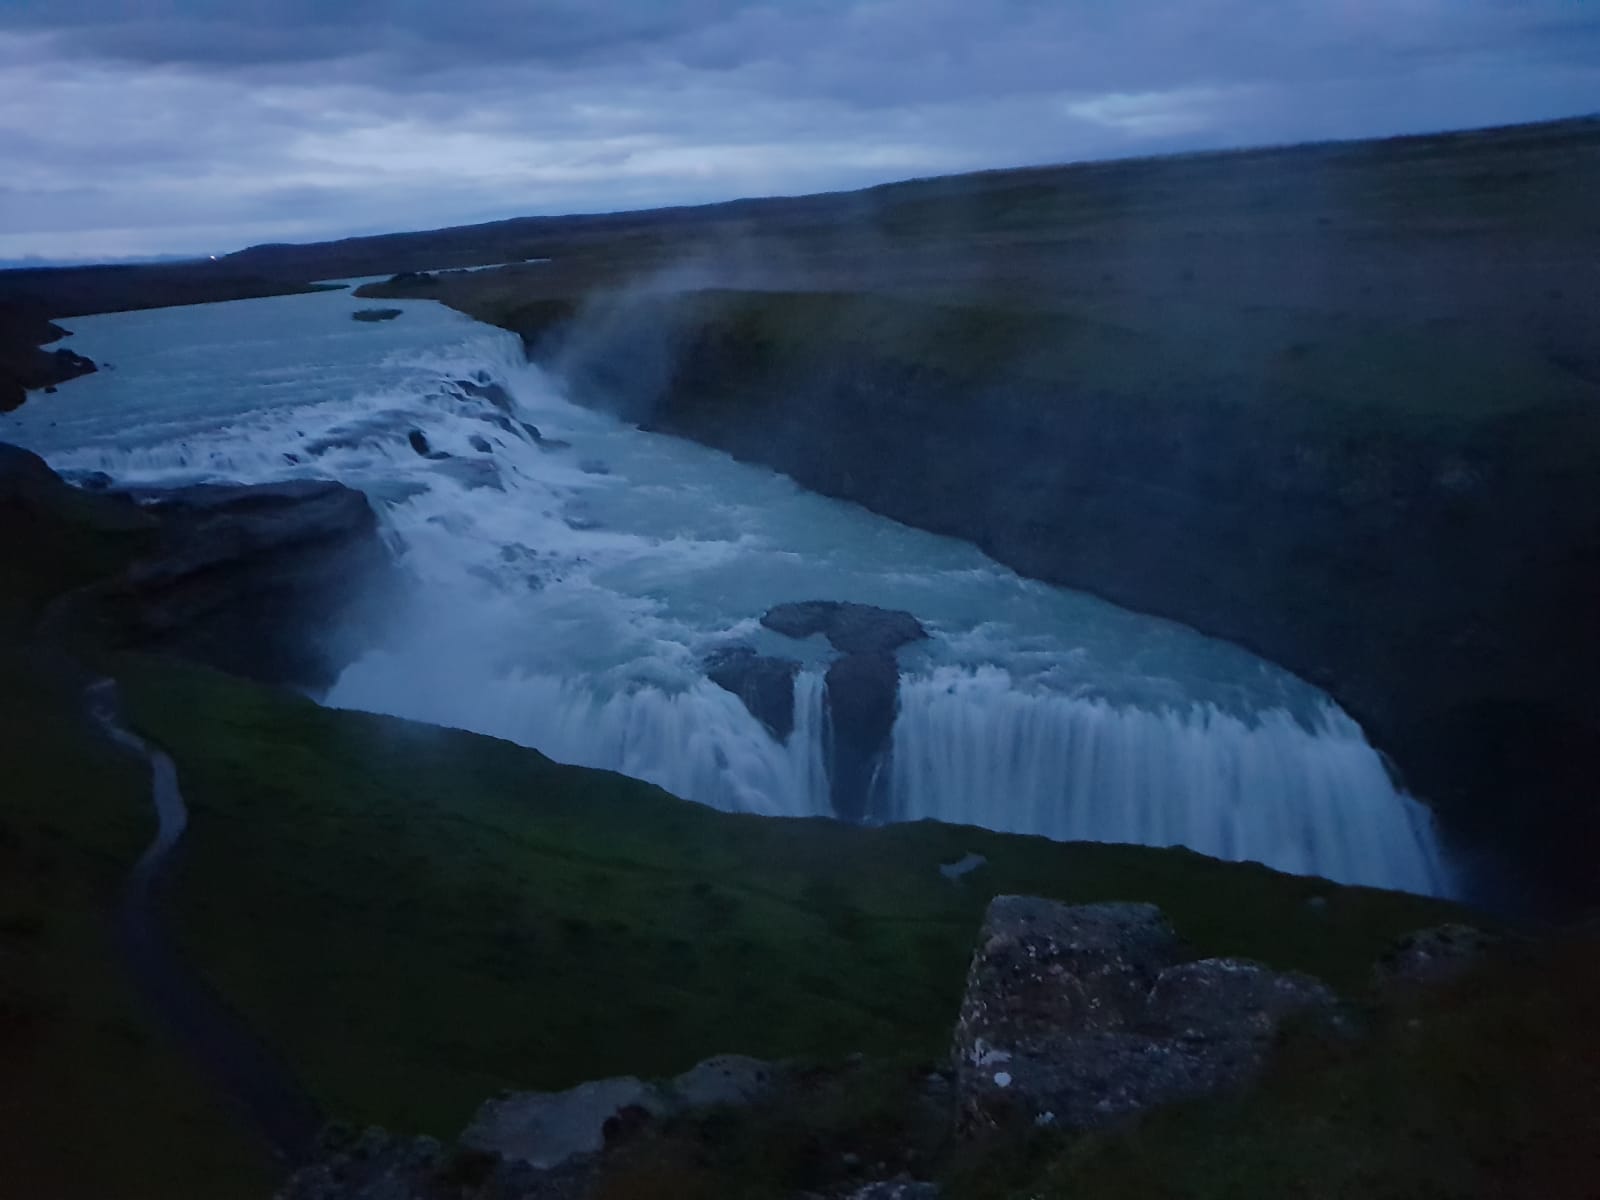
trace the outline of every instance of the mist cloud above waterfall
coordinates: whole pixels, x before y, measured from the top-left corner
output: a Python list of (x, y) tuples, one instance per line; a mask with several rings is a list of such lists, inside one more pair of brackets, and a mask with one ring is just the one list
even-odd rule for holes
[(1600, 109), (1600, 14), (1570, 0), (952, 0), (671, 0), (635, 4), (458, 0), (454, 3), (161, 0), (0, 0), (0, 256), (90, 257), (171, 251), (218, 252), (261, 240), (296, 240), (541, 213), (612, 209), (837, 188), (945, 171), (1196, 148), (1402, 132), (1544, 118)]

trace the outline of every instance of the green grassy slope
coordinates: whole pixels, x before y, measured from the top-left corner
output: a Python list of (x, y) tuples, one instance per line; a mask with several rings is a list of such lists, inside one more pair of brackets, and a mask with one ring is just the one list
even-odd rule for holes
[[(559, 1087), (609, 1073), (672, 1073), (716, 1052), (829, 1057), (856, 1050), (939, 1057), (948, 1041), (977, 924), (990, 896), (1028, 891), (1072, 900), (1135, 899), (1161, 903), (1199, 953), (1239, 953), (1313, 971), (1358, 991), (1374, 956), (1394, 934), (1439, 920), (1450, 906), (1215, 862), (1187, 852), (1058, 843), (927, 824), (865, 830), (827, 823), (722, 815), (619, 776), (565, 767), (505, 742), (320, 707), (203, 671), (142, 659), (120, 671), (133, 721), (176, 756), (192, 812), (178, 907), (188, 946), (225, 994), (297, 1063), (331, 1114), (406, 1129), (448, 1134), (498, 1087)], [(945, 881), (936, 868), (974, 851), (991, 863), (962, 886)], [(1331, 898), (1324, 912), (1303, 903), (1314, 894)]]
[(153, 832), (146, 766), (110, 746), (88, 726), (79, 696), (86, 677), (64, 655), (34, 634), (35, 622), (50, 599), (122, 565), (142, 542), (142, 524), (134, 515), (65, 487), (0, 493), (0, 527), (6, 532), (5, 564), (0, 570), (0, 1160), (4, 1194), (39, 1198), (102, 1197), (136, 1200), (194, 1196), (223, 1199), (265, 1196), (272, 1178), (269, 1165), (149, 1019), (123, 973), (113, 941), (113, 911), (125, 874)]

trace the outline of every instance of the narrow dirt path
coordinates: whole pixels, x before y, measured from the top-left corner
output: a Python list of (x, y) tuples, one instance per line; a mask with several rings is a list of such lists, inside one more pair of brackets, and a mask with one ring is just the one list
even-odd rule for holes
[(166, 870), (187, 826), (188, 814), (172, 759), (131, 732), (122, 722), (113, 680), (100, 680), (85, 692), (91, 714), (112, 740), (151, 763), (152, 795), (158, 823), (156, 834), (130, 872), (117, 914), (117, 939), (127, 970), (158, 1018), (213, 1085), (266, 1142), (275, 1156), (289, 1166), (307, 1161), (325, 1119), (289, 1068), (181, 955), (163, 921), (159, 900)]

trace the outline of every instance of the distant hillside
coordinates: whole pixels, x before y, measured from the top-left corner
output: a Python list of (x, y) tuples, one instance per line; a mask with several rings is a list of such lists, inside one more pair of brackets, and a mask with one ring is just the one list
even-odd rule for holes
[[(608, 274), (623, 274), (688, 257), (750, 259), (794, 282), (796, 275), (823, 275), (837, 287), (866, 272), (888, 279), (954, 239), (976, 271), (1016, 269), (1014, 250), (1058, 254), (1077, 237), (1109, 234), (1141, 240), (1167, 236), (1208, 237), (1226, 233), (1309, 238), (1334, 230), (1358, 236), (1416, 224), (1469, 235), (1536, 221), (1551, 236), (1600, 228), (1600, 119), (1592, 117), (1485, 131), (983, 172), (887, 184), (859, 191), (603, 214), (519, 218), (482, 224), (297, 245), (259, 245), (210, 261), (0, 271), (0, 299), (28, 305), (53, 318), (293, 291), (312, 281), (467, 267), (549, 258)], [(1468, 189), (1428, 196), (1382, 186), (1386, 170), (1506, 155), (1524, 164), (1510, 175), (1487, 171)]]

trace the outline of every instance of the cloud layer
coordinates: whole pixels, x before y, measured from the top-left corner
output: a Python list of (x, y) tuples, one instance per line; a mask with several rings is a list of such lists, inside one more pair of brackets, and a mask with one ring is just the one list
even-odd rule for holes
[(0, 0), (0, 236), (0, 256), (82, 257), (229, 250), (254, 241), (307, 239), (529, 214), (612, 209), (827, 189), (948, 171), (1162, 151), (1403, 132), (1537, 119), (1600, 110), (1600, 13), (1570, 0), (616, 0), (343, 0)]

